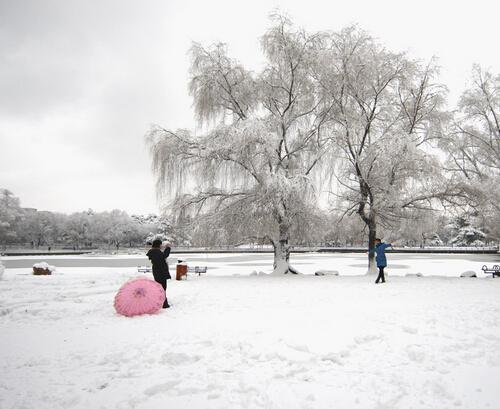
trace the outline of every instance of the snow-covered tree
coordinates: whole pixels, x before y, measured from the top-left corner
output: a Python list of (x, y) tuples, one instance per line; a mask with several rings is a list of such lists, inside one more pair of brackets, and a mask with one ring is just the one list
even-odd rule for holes
[(486, 234), (472, 223), (471, 222), (470, 217), (462, 216), (457, 217), (453, 218), (452, 222), (447, 226), (452, 236), (448, 243), (457, 246), (484, 246), (486, 239)]
[(37, 247), (44, 245), (52, 245), (59, 235), (59, 231), (60, 224), (57, 222), (61, 219), (54, 213), (47, 211), (42, 211), (30, 210), (25, 212), (21, 224), (22, 237), (25, 241), (33, 243)]
[[(434, 81), (438, 71), (433, 62), (425, 66), (403, 54), (391, 52), (378, 43), (369, 35), (356, 27), (349, 27), (322, 40), (328, 42), (328, 51), (323, 54), (323, 61), (318, 72), (319, 81), (323, 87), (325, 98), (330, 98), (334, 104), (331, 111), (333, 122), (331, 136), (343, 152), (342, 165), (335, 171), (340, 187), (338, 196), (347, 213), (357, 213), (368, 229), (368, 247), (373, 249), (379, 223), (389, 225), (395, 222), (408, 210), (431, 208), (432, 199), (459, 195), (460, 191), (441, 176), (441, 167), (438, 159), (430, 154), (426, 146), (436, 135), (443, 117), (440, 110), (444, 100), (444, 87)], [(369, 271), (375, 272), (374, 254), (369, 257)]]
[(441, 216), (442, 212), (423, 210), (416, 209), (405, 213), (408, 217), (401, 219), (394, 234), (399, 238), (404, 239), (405, 243), (411, 246), (418, 246), (422, 247), (429, 246), (441, 246), (444, 244), (439, 234), (440, 230), (447, 224), (446, 220)]
[(465, 180), (475, 191), (473, 205), (490, 221), (489, 226), (493, 236), (500, 240), (500, 231), (498, 227), (500, 223), (500, 83), (500, 76), (484, 70), (476, 64), (473, 69), (471, 86), (462, 94), (451, 130), (441, 138), (441, 145), (449, 155), (448, 170), (458, 173), (463, 176)]
[(8, 243), (12, 242), (18, 237), (17, 230), (17, 225), (22, 215), (22, 211), (19, 199), (13, 195), (14, 194), (7, 189), (0, 189), (0, 244), (5, 246)]
[(277, 15), (272, 17), (274, 24), (262, 38), (262, 46), (267, 62), (260, 73), (254, 74), (228, 56), (226, 46), (219, 43), (207, 48), (195, 43), (191, 50), (192, 59), (190, 88), (196, 114), (205, 131), (199, 135), (183, 129), (172, 131), (155, 125), (148, 134), (158, 190), (165, 200), (174, 199), (171, 203), (174, 210), (193, 213), (211, 219), (215, 230), (219, 219), (230, 220), (233, 226), (246, 236), (266, 239), (274, 246), (274, 273), (296, 272), (289, 262), (290, 242), (293, 233), (300, 225), (309, 223), (316, 206), (315, 182), (317, 177), (327, 164), (326, 157), (329, 151), (331, 140), (324, 132), (331, 118), (331, 99), (322, 92), (315, 73), (321, 36), (309, 34), (294, 27), (287, 18)]
[(180, 217), (177, 218), (173, 221), (169, 218), (164, 215), (164, 216), (158, 218), (157, 229), (158, 233), (162, 236), (163, 240), (167, 240), (175, 245), (187, 246), (191, 245), (191, 237), (189, 233), (190, 227), (189, 222), (186, 218)]
[(361, 246), (364, 241), (364, 228), (365, 226), (361, 219), (356, 215), (348, 215), (341, 211), (334, 209), (332, 209), (328, 215), (324, 217), (323, 222), (325, 230), (321, 242), (328, 246), (344, 246), (348, 247), (357, 246)]
[(119, 250), (120, 245), (127, 242), (129, 235), (135, 233), (135, 228), (133, 221), (127, 213), (117, 209), (115, 209), (107, 214), (108, 218), (109, 227), (105, 233), (104, 236), (109, 243), (113, 244)]
[(155, 239), (167, 240), (174, 245), (191, 245), (191, 240), (188, 232), (190, 227), (190, 226), (180, 220), (173, 222), (165, 216), (160, 217), (154, 214), (149, 214), (147, 215), (131, 215), (132, 219), (135, 221), (142, 236), (141, 241), (145, 244), (150, 243)]
[(134, 223), (132, 219), (126, 212), (116, 209), (109, 212), (103, 212), (97, 213), (92, 217), (91, 234), (95, 241), (112, 245), (118, 250), (121, 245), (128, 242), (127, 234), (130, 232), (132, 223)]
[(66, 218), (66, 222), (64, 226), (64, 237), (66, 241), (70, 243), (77, 248), (79, 248), (83, 245), (85, 245), (91, 241), (90, 231), (91, 223), (91, 218), (92, 216), (87, 213), (89, 212), (78, 212), (70, 215)]

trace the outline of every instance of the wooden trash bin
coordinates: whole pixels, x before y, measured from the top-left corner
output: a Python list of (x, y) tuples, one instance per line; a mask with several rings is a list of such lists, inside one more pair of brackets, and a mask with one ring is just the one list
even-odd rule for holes
[(186, 264), (178, 263), (176, 267), (176, 280), (179, 281), (183, 279), (183, 277), (184, 275), (187, 279), (187, 270), (188, 268)]

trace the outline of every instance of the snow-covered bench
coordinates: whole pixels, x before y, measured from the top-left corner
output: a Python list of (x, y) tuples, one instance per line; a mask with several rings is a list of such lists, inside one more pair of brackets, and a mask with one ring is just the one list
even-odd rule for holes
[(493, 267), (491, 268), (489, 268), (485, 265), (483, 265), (482, 269), (483, 273), (488, 274), (492, 274), (492, 278), (493, 277), (497, 276), (500, 277), (500, 265), (493, 265)]
[(144, 266), (138, 266), (137, 268), (137, 272), (140, 273), (152, 273), (152, 267)]

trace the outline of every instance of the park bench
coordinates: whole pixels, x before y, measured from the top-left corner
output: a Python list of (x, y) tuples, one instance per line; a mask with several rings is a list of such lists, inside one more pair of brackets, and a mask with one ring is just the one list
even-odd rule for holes
[(493, 267), (491, 268), (489, 268), (485, 265), (483, 265), (482, 269), (483, 273), (488, 274), (492, 274), (492, 276), (493, 278), (497, 276), (500, 277), (500, 265), (493, 265)]
[(138, 273), (152, 273), (152, 267), (144, 266), (138, 266), (137, 269)]
[(199, 276), (203, 273), (207, 273), (207, 268), (206, 266), (204, 267), (197, 266), (191, 267), (188, 266), (187, 272), (190, 273), (198, 274)]

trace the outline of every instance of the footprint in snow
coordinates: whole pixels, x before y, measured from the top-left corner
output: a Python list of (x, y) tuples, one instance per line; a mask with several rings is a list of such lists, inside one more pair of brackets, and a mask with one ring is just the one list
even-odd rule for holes
[(160, 393), (165, 393), (170, 392), (172, 388), (174, 388), (179, 384), (182, 382), (179, 380), (174, 380), (172, 381), (171, 381), (159, 384), (153, 386), (148, 388), (143, 392), (145, 395), (152, 396), (156, 395)]
[(331, 353), (324, 355), (321, 359), (322, 361), (326, 361), (334, 363), (340, 365), (344, 365), (340, 355), (336, 353)]
[(183, 353), (168, 352), (170, 353), (164, 353), (161, 358), (161, 363), (164, 364), (172, 365), (176, 366), (180, 365), (184, 365), (196, 362), (200, 360), (202, 356), (196, 355), (190, 355)]
[(355, 343), (359, 345), (360, 344), (368, 343), (371, 342), (382, 339), (382, 337), (378, 335), (374, 335), (368, 334), (369, 335), (358, 336), (354, 338)]
[(408, 347), (407, 352), (408, 358), (412, 361), (417, 362), (421, 362), (425, 361), (426, 357), (426, 353), (424, 349), (421, 347), (417, 345), (412, 345)]
[(205, 388), (187, 387), (189, 388), (177, 389), (176, 390), (176, 394), (179, 396), (187, 395), (191, 395), (201, 393), (206, 392), (206, 390)]
[(289, 345), (289, 347), (295, 350), (300, 352), (309, 353), (310, 351), (307, 345)]
[(418, 333), (418, 329), (414, 327), (404, 326), (403, 325), (402, 330), (405, 332), (411, 334), (416, 334)]

